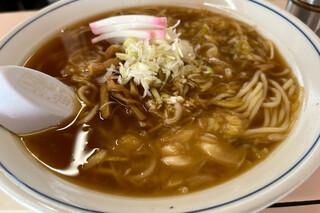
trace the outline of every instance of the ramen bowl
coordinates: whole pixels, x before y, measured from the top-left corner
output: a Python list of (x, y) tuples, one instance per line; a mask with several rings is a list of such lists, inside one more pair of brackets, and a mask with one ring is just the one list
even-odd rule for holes
[(96, 15), (121, 8), (136, 7), (147, 5), (168, 5), (201, 8), (228, 15), (254, 26), (263, 36), (273, 41), (293, 71), (300, 85), (304, 87), (304, 97), (299, 117), (287, 138), (264, 160), (248, 171), (231, 180), (217, 186), (184, 195), (165, 197), (142, 198), (113, 195), (95, 191), (84, 188), (67, 181), (50, 172), (32, 157), (21, 144), (18, 137), (3, 128), (0, 129), (0, 188), (23, 205), (37, 212), (159, 212), (253, 212), (258, 211), (272, 204), (296, 188), (314, 172), (320, 163), (320, 150), (319, 146), (320, 120), (318, 116), (320, 112), (320, 85), (317, 81), (320, 77), (320, 42), (317, 36), (300, 21), (288, 13), (265, 1), (259, 0), (182, 0), (143, 0), (139, 1), (131, 0), (106, 1), (102, 0), (65, 0), (52, 5), (36, 13), (13, 29), (0, 40), (0, 65), (23, 65), (28, 58), (55, 33), (62, 31), (69, 26)]

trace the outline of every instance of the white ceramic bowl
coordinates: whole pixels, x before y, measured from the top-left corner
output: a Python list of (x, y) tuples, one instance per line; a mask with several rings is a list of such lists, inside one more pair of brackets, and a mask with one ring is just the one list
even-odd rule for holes
[(123, 197), (95, 192), (77, 186), (65, 181), (46, 170), (28, 155), (16, 138), (4, 129), (0, 128), (0, 174), (1, 188), (19, 202), (35, 211), (44, 212), (129, 212), (133, 213), (152, 212), (158, 213), (169, 212), (246, 212), (257, 211), (271, 204), (291, 191), (308, 178), (317, 167), (320, 161), (319, 135), (320, 131), (320, 83), (320, 42), (313, 32), (291, 15), (265, 1), (259, 0), (159, 0), (67, 0), (55, 4), (40, 11), (19, 25), (1, 39), (0, 46), (0, 65), (21, 65), (33, 51), (43, 44), (52, 34), (67, 26), (97, 14), (118, 8), (151, 4), (174, 5), (181, 5), (191, 7), (204, 7), (210, 10), (217, 10), (235, 17), (255, 26), (266, 37), (274, 41), (287, 61), (291, 66), (300, 83), (305, 89), (305, 96), (300, 117), (288, 138), (263, 162), (239, 177), (216, 187), (186, 195), (166, 198), (139, 198)]

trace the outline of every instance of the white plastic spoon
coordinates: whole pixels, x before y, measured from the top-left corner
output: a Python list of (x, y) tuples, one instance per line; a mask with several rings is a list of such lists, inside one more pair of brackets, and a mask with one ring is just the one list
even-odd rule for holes
[(56, 125), (72, 117), (80, 108), (80, 104), (73, 90), (68, 86), (53, 77), (38, 71), (19, 66), (0, 66), (0, 124), (9, 130), (19, 135), (36, 132)]

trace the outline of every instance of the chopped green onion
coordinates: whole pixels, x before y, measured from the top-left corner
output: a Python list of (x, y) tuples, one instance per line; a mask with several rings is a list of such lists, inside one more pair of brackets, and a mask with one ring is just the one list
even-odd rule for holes
[(161, 97), (168, 98), (172, 97), (171, 96), (171, 95), (161, 92)]
[(210, 32), (209, 26), (206, 24), (204, 24), (200, 32), (201, 37), (202, 36), (206, 34), (208, 34), (208, 32)]
[(155, 99), (158, 104), (162, 104), (163, 102), (159, 93), (156, 88), (151, 88), (150, 90)]
[(243, 144), (243, 146), (249, 148), (255, 155), (259, 160), (262, 156), (261, 155), (261, 154), (260, 150), (253, 144), (249, 142), (245, 141), (242, 140)]
[(209, 71), (213, 74), (214, 74), (214, 70), (210, 67), (209, 68), (208, 66), (207, 71)]
[(182, 95), (184, 98), (188, 92), (190, 87), (189, 86), (187, 83), (184, 87)]
[(124, 61), (128, 59), (128, 54), (122, 53), (116, 53), (116, 57), (120, 59), (120, 60), (124, 60)]
[(208, 117), (207, 126), (207, 131), (217, 131), (219, 127), (219, 125), (217, 121), (216, 122), (215, 118), (211, 117), (209, 119)]
[(164, 73), (163, 73), (162, 69), (159, 69), (158, 73), (159, 77), (162, 82), (165, 81), (165, 77), (166, 78)]
[(130, 37), (128, 38), (127, 38), (123, 44), (124, 47), (127, 48), (128, 48), (131, 43), (134, 43), (138, 41), (134, 38)]
[(190, 42), (183, 40), (179, 38), (180, 34), (176, 33), (173, 29), (168, 28), (165, 32), (170, 34), (170, 39), (166, 38), (161, 39), (161, 42), (157, 43), (146, 40), (137, 40), (134, 38), (128, 38), (121, 47), (124, 53), (116, 55), (125, 62), (119, 64), (119, 70), (120, 74), (117, 81), (121, 85), (127, 84), (132, 78), (138, 87), (140, 85), (145, 89), (142, 97), (146, 97), (146, 96), (152, 87), (159, 88), (166, 79), (171, 76), (177, 76), (179, 72), (183, 67), (185, 62), (188, 62), (194, 60), (196, 56), (192, 46)]

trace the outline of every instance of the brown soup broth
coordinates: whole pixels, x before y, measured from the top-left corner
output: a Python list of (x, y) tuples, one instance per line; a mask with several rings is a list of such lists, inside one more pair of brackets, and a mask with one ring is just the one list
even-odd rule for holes
[[(236, 20), (204, 10), (160, 6), (152, 7), (127, 9), (101, 15), (72, 26), (57, 34), (32, 55), (24, 65), (56, 77), (76, 90), (83, 84), (71, 79), (78, 73), (85, 72), (90, 61), (103, 62), (103, 53), (109, 46), (108, 42), (90, 43), (94, 36), (88, 27), (89, 22), (110, 16), (124, 14), (145, 14), (168, 17), (169, 27), (180, 21), (177, 31), (181, 33), (181, 38), (188, 40), (192, 44), (203, 67), (210, 67), (212, 82), (209, 88), (201, 88), (199, 83), (194, 87), (189, 87), (185, 99), (190, 97), (196, 107), (184, 106), (182, 116), (175, 125), (162, 125), (162, 121), (157, 114), (148, 111), (147, 102), (150, 98), (140, 99), (142, 104), (140, 108), (147, 117), (145, 121), (138, 121), (129, 108), (111, 96), (114, 113), (111, 119), (103, 120), (98, 112), (89, 122), (79, 124), (77, 121), (65, 128), (61, 127), (21, 138), (27, 149), (51, 170), (74, 183), (96, 190), (116, 194), (134, 196), (166, 196), (193, 192), (220, 184), (243, 173), (267, 157), (278, 144), (285, 139), (300, 107), (301, 89), (292, 72), (283, 72), (288, 66), (272, 43), (266, 40), (256, 32), (254, 28)], [(283, 100), (279, 103), (279, 108), (261, 107), (253, 118), (250, 118), (249, 112), (234, 106), (221, 106), (219, 101), (212, 104), (205, 100), (211, 100), (220, 94), (225, 93), (236, 95), (244, 85), (251, 80), (260, 69), (263, 74), (258, 79), (262, 86), (267, 81), (269, 86), (276, 81), (288, 95), (289, 105)], [(100, 150), (105, 150), (100, 163), (92, 166), (86, 166), (86, 159)], [(253, 134), (250, 129), (275, 127), (276, 132)], [(87, 96), (90, 102), (97, 104), (100, 96), (92, 88)], [(276, 101), (274, 97), (279, 94), (272, 89), (266, 89), (266, 102)], [(74, 164), (79, 174), (73, 175), (66, 175)], [(173, 86), (169, 84), (162, 89), (166, 93), (172, 93)], [(201, 74), (192, 82), (202, 81), (206, 77)], [(77, 147), (83, 150), (80, 155), (75, 154)], [(287, 125), (286, 129), (282, 131), (276, 129)], [(291, 78), (293, 83), (284, 86)], [(96, 84), (94, 80), (89, 78), (90, 83)], [(249, 94), (238, 99), (249, 98)], [(86, 106), (85, 109), (90, 110), (93, 106)], [(253, 87), (251, 93), (255, 92)], [(284, 111), (289, 107), (289, 111)]]

